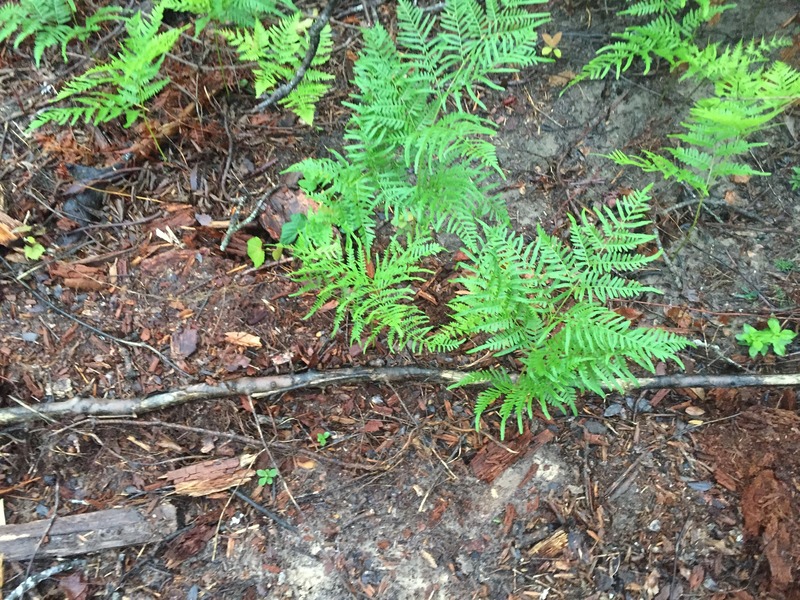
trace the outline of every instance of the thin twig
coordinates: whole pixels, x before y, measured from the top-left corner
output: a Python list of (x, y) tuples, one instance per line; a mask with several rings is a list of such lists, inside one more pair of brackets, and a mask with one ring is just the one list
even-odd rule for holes
[(234, 138), (231, 132), (229, 118), (228, 108), (227, 105), (223, 111), (223, 123), (228, 141), (228, 147), (225, 162), (218, 185), (220, 198), (224, 200), (227, 196), (226, 184), (232, 161), (234, 149)]
[[(249, 404), (250, 412), (254, 419), (254, 423), (257, 430), (264, 450), (270, 462), (271, 467), (278, 470), (278, 465), (271, 452), (262, 431), (252, 398), (252, 396), (248, 396), (247, 399)], [(302, 512), (286, 482), (285, 478), (279, 477), (284, 490), (297, 510), (302, 513)]]
[[(95, 425), (121, 425), (161, 427), (181, 431), (185, 431), (224, 438), (256, 448), (260, 446), (258, 439), (247, 436), (221, 431), (189, 426), (157, 420), (118, 419), (114, 418), (98, 420), (94, 418), (88, 418), (63, 429), (57, 431), (56, 435), (65, 429), (78, 427), (88, 423)], [(270, 447), (293, 455), (301, 454), (317, 461), (350, 470), (365, 471), (381, 471), (386, 469), (379, 464), (362, 464), (336, 459), (298, 446), (284, 441), (269, 441)]]
[(654, 238), (660, 254), (660, 258), (664, 261), (670, 271), (676, 279), (677, 287), (682, 287), (682, 282), (683, 280), (682, 275), (675, 265), (668, 254), (663, 247), (661, 239), (661, 233), (660, 229), (656, 227)]
[(750, 211), (728, 203), (724, 200), (720, 200), (711, 198), (700, 199), (696, 198), (691, 198), (677, 204), (659, 210), (658, 213), (662, 215), (688, 207), (694, 206), (700, 203), (706, 206), (711, 206), (717, 208), (724, 208), (728, 210), (739, 214), (745, 217), (769, 226), (771, 224), (761, 217)]
[(269, 518), (281, 527), (294, 534), (299, 535), (299, 530), (284, 519), (275, 513), (261, 505), (239, 490), (234, 490), (233, 494), (237, 497), (245, 502), (261, 513)]
[(220, 245), (220, 250), (225, 251), (235, 233), (239, 231), (256, 219), (263, 210), (268, 200), (281, 186), (273, 186), (270, 190), (263, 194), (259, 199), (250, 214), (243, 220), (239, 221), (239, 208), (237, 207), (230, 219), (227, 231)]
[[(391, 367), (387, 368), (350, 368), (318, 372), (313, 370), (294, 374), (237, 379), (213, 385), (202, 383), (151, 396), (127, 399), (105, 399), (94, 397), (77, 397), (67, 401), (36, 405), (34, 411), (24, 407), (13, 407), (0, 410), (0, 427), (40, 419), (46, 416), (53, 417), (83, 415), (106, 416), (139, 414), (195, 401), (231, 397), (242, 395), (267, 396), (303, 388), (350, 384), (369, 381), (382, 382), (413, 380), (453, 385), (470, 374), (460, 371), (411, 367)], [(790, 387), (800, 385), (800, 373), (780, 375), (674, 375), (640, 378), (634, 382), (619, 380), (605, 388), (611, 390), (686, 388)]]
[(338, 0), (329, 0), (326, 6), (309, 29), (308, 33), (309, 39), (308, 47), (306, 53), (300, 66), (291, 80), (280, 86), (265, 100), (256, 106), (252, 112), (259, 112), (273, 105), (287, 96), (299, 85), (315, 57), (319, 45), (321, 32), (329, 20)]
[(36, 555), (39, 551), (43, 543), (49, 534), (57, 517), (57, 513), (59, 505), (60, 491), (60, 487), (58, 479), (56, 479), (54, 487), (54, 505), (52, 510), (53, 512), (45, 529), (40, 537), (34, 550), (25, 573), (26, 579), (30, 576)]
[(61, 572), (85, 566), (87, 560), (81, 559), (76, 559), (59, 563), (45, 570), (28, 577), (5, 597), (5, 600), (19, 600), (29, 591), (34, 588), (41, 582)]

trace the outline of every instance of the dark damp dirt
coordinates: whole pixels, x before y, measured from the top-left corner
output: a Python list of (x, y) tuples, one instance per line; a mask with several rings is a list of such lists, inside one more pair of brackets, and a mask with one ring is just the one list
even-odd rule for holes
[[(8, 427), (0, 432), (0, 512), (8, 526), (115, 508), (150, 510), (168, 503), (177, 508), (178, 530), (152, 543), (86, 554), (83, 566), (47, 579), (28, 593), (29, 598), (567, 599), (800, 599), (800, 428), (795, 389), (688, 389), (581, 398), (578, 417), (538, 418), (500, 442), (497, 418), (489, 417), (480, 433), (473, 429), (473, 393), (413, 381), (334, 386), (267, 397), (208, 400), (144, 415), (105, 419), (72, 417)], [(410, 365), (470, 368), (474, 355), (392, 355), (379, 343), (365, 354), (347, 342), (347, 331), (332, 335), (330, 306), (304, 320), (315, 299), (288, 278), (293, 263), (281, 256), (258, 270), (247, 268), (246, 241), (252, 235), (275, 236), (282, 220), (307, 204), (286, 166), (341, 146), (347, 94), (362, 12), (334, 20), (336, 85), (320, 106), (313, 130), (281, 110), (252, 115), (253, 99), (236, 86), (244, 74), (231, 60), (224, 69), (197, 70), (186, 64), (201, 57), (189, 43), (164, 65), (174, 82), (151, 109), (152, 129), (172, 124), (156, 149), (147, 130), (108, 125), (24, 131), (45, 87), (62, 83), (69, 67), (47, 53), (41, 70), (33, 69), (29, 48), (0, 47), (0, 212), (31, 225), (38, 241), (59, 251), (34, 264), (5, 246), (0, 295), (0, 408), (64, 400), (76, 396), (127, 398), (239, 377), (359, 366)], [(796, 331), (800, 322), (800, 198), (790, 187), (791, 167), (800, 165), (797, 107), (780, 117), (750, 161), (773, 176), (719, 184), (694, 228), (695, 207), (677, 187), (659, 182), (653, 189), (653, 220), (671, 262), (657, 262), (641, 278), (665, 292), (619, 305), (632, 320), (671, 328), (706, 344), (684, 355), (692, 373), (795, 373), (800, 365), (800, 344), (790, 345), (787, 357), (750, 359), (734, 339), (744, 322), (763, 327), (771, 314)], [(504, 92), (486, 96), (492, 118), (501, 126), (496, 145), (507, 179), (505, 196), (519, 231), (565, 231), (570, 215), (652, 182), (642, 174), (613, 166), (602, 154), (658, 148), (675, 132), (698, 90), (658, 67), (646, 77), (633, 70), (618, 81), (585, 82), (559, 95), (567, 82), (622, 23), (613, 16), (618, 3), (552, 2), (551, 34), (561, 30), (563, 59), (525, 71)], [(231, 486), (190, 495), (170, 478), (178, 468), (255, 455), (254, 469), (278, 468), (279, 477), (267, 485), (246, 477), (236, 489), (297, 529), (290, 532), (234, 494)], [(723, 42), (777, 33), (798, 39), (800, 23), (795, 3), (747, 1), (706, 32)], [(233, 208), (242, 198), (245, 214), (273, 186), (282, 186), (256, 223), (234, 236), (226, 252), (218, 250)], [(447, 257), (420, 296), (434, 316), (446, 295)], [(5, 594), (28, 578), (28, 562), (5, 561), (1, 572)], [(133, 147), (141, 153), (126, 171), (102, 180), (100, 171)], [(36, 574), (57, 563), (41, 554), (29, 569)], [(382, 4), (376, 15), (391, 28), (395, 7)], [(798, 42), (783, 57), (798, 66)]]

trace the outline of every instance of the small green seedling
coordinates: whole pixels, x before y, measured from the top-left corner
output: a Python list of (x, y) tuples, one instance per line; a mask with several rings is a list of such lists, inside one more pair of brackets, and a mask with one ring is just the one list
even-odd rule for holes
[(40, 259), (44, 254), (46, 250), (44, 246), (38, 242), (34, 237), (30, 236), (25, 238), (24, 255), (29, 260), (35, 261)]
[(792, 260), (782, 259), (777, 259), (774, 264), (777, 269), (783, 273), (788, 274), (798, 269), (797, 265)]
[(793, 167), (793, 173), (790, 179), (790, 184), (793, 191), (797, 191), (800, 190), (800, 166), (796, 166), (798, 167)]
[(327, 444), (331, 436), (331, 432), (326, 431), (317, 434), (317, 442), (320, 447), (325, 447)]
[(247, 253), (252, 262), (253, 262), (254, 268), (258, 268), (264, 264), (266, 256), (262, 241), (260, 238), (254, 236), (249, 239), (247, 243)]
[(562, 37), (562, 32), (558, 31), (555, 35), (551, 36), (546, 33), (542, 33), (542, 38), (545, 44), (541, 51), (543, 56), (549, 56), (551, 55), (557, 59), (562, 57), (561, 50), (557, 47)]
[(260, 469), (255, 472), (259, 478), (258, 482), (259, 486), (272, 485), (279, 473), (277, 469), (273, 468), (268, 469)]
[(733, 297), (742, 299), (748, 301), (754, 301), (758, 299), (758, 292), (744, 288), (743, 288), (741, 294), (733, 294)]
[(782, 329), (778, 320), (773, 317), (768, 320), (768, 328), (764, 330), (758, 330), (746, 323), (743, 328), (743, 333), (736, 336), (736, 339), (742, 344), (749, 346), (749, 354), (751, 358), (755, 358), (760, 352), (765, 357), (771, 344), (776, 355), (783, 356), (786, 354), (786, 347), (795, 338), (797, 334), (787, 329)]

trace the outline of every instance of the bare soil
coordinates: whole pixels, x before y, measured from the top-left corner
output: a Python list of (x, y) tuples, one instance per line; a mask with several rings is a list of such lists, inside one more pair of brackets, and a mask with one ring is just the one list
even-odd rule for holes
[[(479, 433), (473, 428), (473, 392), (414, 381), (390, 385), (375, 383), (286, 392), (279, 396), (214, 400), (116, 419), (77, 418), (12, 426), (0, 431), (0, 512), (8, 525), (117, 507), (150, 509), (168, 502), (177, 508), (181, 529), (155, 544), (86, 555), (84, 567), (46, 579), (27, 595), (32, 598), (543, 599), (800, 599), (800, 426), (795, 389), (689, 389), (582, 398), (578, 417), (538, 418), (500, 442), (497, 418), (490, 416)], [(340, 147), (349, 83), (363, 12), (334, 19), (336, 88), (321, 103), (313, 130), (282, 111), (252, 114), (253, 99), (237, 85), (244, 73), (230, 56), (222, 69), (193, 69), (205, 50), (188, 42), (164, 65), (175, 84), (154, 102), (149, 129), (114, 125), (24, 131), (46, 85), (59, 85), (70, 67), (50, 53), (39, 70), (33, 68), (29, 48), (0, 47), (0, 211), (35, 226), (36, 239), (57, 251), (38, 263), (25, 262), (17, 248), (0, 248), (0, 408), (87, 396), (127, 398), (235, 377), (359, 366), (410, 365), (472, 369), (475, 355), (412, 356), (350, 345), (347, 330), (332, 335), (329, 309), (304, 319), (314, 299), (288, 277), (293, 263), (283, 256), (256, 270), (247, 267), (246, 240), (254, 234), (268, 239), (302, 201), (293, 175), (281, 172), (297, 160)], [(796, 332), (800, 318), (800, 196), (790, 188), (791, 167), (800, 165), (797, 106), (781, 117), (750, 160), (773, 176), (720, 184), (693, 228), (696, 206), (675, 185), (656, 184), (652, 215), (671, 262), (659, 262), (641, 277), (665, 293), (617, 305), (640, 325), (659, 324), (707, 344), (684, 355), (692, 373), (797, 372), (800, 365), (800, 344), (790, 345), (788, 357), (750, 359), (734, 338), (745, 322), (762, 327), (771, 314)], [(601, 156), (613, 150), (657, 149), (675, 131), (699, 91), (659, 67), (645, 77), (632, 70), (618, 81), (585, 82), (560, 95), (565, 83), (621, 25), (612, 2), (551, 2), (552, 32), (563, 31), (561, 60), (523, 72), (503, 93), (486, 96), (491, 116), (501, 127), (496, 145), (507, 177), (506, 198), (520, 231), (531, 234), (536, 224), (561, 234), (572, 215), (653, 181), (640, 173), (620, 169)], [(747, 0), (706, 33), (726, 42), (776, 33), (796, 39), (782, 58), (800, 67), (800, 12), (791, 0)], [(237, 490), (298, 529), (289, 531), (227, 489), (187, 496), (170, 477), (177, 468), (255, 454), (255, 468), (277, 467), (280, 475), (271, 485), (245, 479)], [(231, 212), (241, 198), (244, 214), (273, 186), (281, 186), (260, 219), (218, 250)], [(0, 579), (5, 593), (56, 561), (39, 557), (32, 562), (5, 562)], [(424, 291), (435, 314), (450, 265), (444, 256)], [(97, 170), (114, 164), (132, 147), (138, 154), (127, 169), (104, 181)], [(393, 28), (394, 6), (378, 6), (379, 20)], [(149, 132), (173, 123), (157, 149)]]

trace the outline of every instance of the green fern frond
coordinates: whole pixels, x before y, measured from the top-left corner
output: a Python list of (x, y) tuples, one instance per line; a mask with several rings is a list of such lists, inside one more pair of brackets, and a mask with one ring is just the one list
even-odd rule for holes
[[(434, 50), (433, 55), (440, 58), (439, 66), (433, 73), (443, 100), (452, 99), (460, 109), (462, 100), (469, 99), (485, 109), (476, 89), (476, 83), (496, 90), (500, 87), (490, 80), (490, 75), (506, 73), (541, 62), (547, 62), (538, 53), (536, 45), (536, 30), (550, 20), (548, 14), (527, 11), (529, 7), (544, 3), (544, 0), (519, 0), (515, 1), (487, 0), (484, 5), (474, 0), (450, 0), (446, 4), (440, 20), (441, 32), (433, 38)], [(410, 14), (421, 9), (408, 6), (405, 10)]]
[(290, 0), (161, 0), (162, 5), (166, 8), (178, 12), (188, 12), (200, 16), (195, 22), (195, 32), (197, 36), (210, 22), (225, 24), (231, 23), (240, 27), (248, 27), (256, 20), (260, 20), (265, 17), (283, 18), (287, 11), (296, 12), (296, 8)]
[(183, 29), (172, 29), (159, 33), (163, 17), (163, 6), (157, 5), (147, 19), (139, 11), (126, 21), (128, 37), (122, 42), (120, 52), (106, 63), (94, 67), (67, 83), (56, 97), (55, 101), (71, 100), (76, 105), (62, 108), (49, 108), (38, 114), (29, 127), (34, 129), (48, 122), (55, 122), (62, 125), (68, 123), (73, 124), (80, 120), (97, 124), (124, 116), (125, 127), (129, 127), (145, 113), (145, 103), (160, 92), (170, 80), (161, 76), (160, 70), (167, 53), (171, 50)]
[(644, 61), (644, 73), (648, 72), (654, 57), (661, 57), (673, 67), (686, 65), (682, 79), (692, 77), (710, 82), (714, 87), (714, 96), (698, 100), (690, 112), (690, 120), (681, 124), (687, 131), (670, 137), (683, 141), (685, 146), (664, 149), (670, 158), (646, 151), (641, 157), (632, 157), (618, 151), (608, 157), (619, 164), (636, 166), (646, 172), (660, 173), (665, 179), (674, 179), (695, 188), (703, 197), (708, 196), (710, 188), (719, 178), (734, 175), (768, 175), (734, 160), (762, 144), (747, 140), (751, 135), (763, 129), (800, 95), (800, 72), (781, 62), (770, 62), (769, 53), (792, 42), (776, 37), (724, 46), (709, 43), (702, 50), (692, 42), (698, 27), (733, 5), (713, 6), (709, 0), (694, 0), (695, 8), (686, 12), (687, 0), (642, 0), (619, 14), (640, 17), (653, 17), (645, 26), (631, 26), (617, 36), (620, 40), (599, 50), (596, 56), (570, 86), (583, 79), (604, 77), (613, 68), (617, 77), (638, 57)]
[(643, 74), (649, 73), (655, 58), (663, 58), (672, 68), (688, 60), (693, 39), (699, 27), (735, 5), (729, 4), (714, 5), (710, 0), (692, 0), (697, 6), (689, 11), (685, 11), (688, 0), (647, 0), (637, 3), (617, 14), (623, 16), (652, 17), (651, 21), (643, 25), (629, 26), (621, 33), (611, 35), (617, 40), (597, 50), (595, 57), (586, 65), (578, 76), (570, 82), (568, 88), (585, 79), (602, 79), (612, 71), (617, 79), (630, 68), (637, 58), (643, 62)]
[(53, 46), (60, 46), (63, 60), (67, 61), (67, 45), (74, 40), (85, 41), (90, 35), (99, 31), (105, 21), (114, 20), (121, 18), (122, 8), (113, 6), (102, 7), (92, 14), (87, 16), (83, 25), (77, 24), (76, 19), (77, 8), (73, 0), (48, 0), (43, 2), (34, 0), (22, 0), (18, 3), (9, 3), (0, 8), (0, 44), (17, 32), (13, 46), (17, 48), (29, 37), (34, 37), (34, 61), (38, 68), (45, 50)]
[[(304, 261), (302, 267), (293, 273), (293, 279), (306, 282), (298, 295), (312, 289), (316, 291), (317, 299), (308, 315), (310, 316), (331, 299), (338, 299), (333, 325), (334, 333), (339, 330), (347, 317), (352, 317), (351, 341), (369, 345), (385, 330), (391, 348), (400, 348), (412, 340), (419, 346), (432, 328), (426, 315), (412, 303), (415, 293), (410, 284), (423, 279), (419, 276), (431, 272), (418, 264), (424, 258), (438, 253), (443, 249), (429, 239), (408, 237), (405, 247), (394, 239), (382, 256), (372, 261), (358, 237), (347, 236), (342, 240), (329, 237), (329, 242), (323, 246), (308, 236), (310, 232), (307, 226), (294, 246), (295, 255)], [(369, 328), (367, 338), (362, 339)]]
[(665, 148), (671, 159), (649, 152), (640, 157), (630, 157), (618, 151), (608, 157), (619, 164), (636, 166), (647, 172), (658, 172), (666, 179), (674, 179), (694, 187), (703, 197), (708, 196), (710, 187), (721, 178), (733, 175), (765, 176), (769, 174), (734, 160), (765, 144), (746, 139), (766, 127), (800, 95), (800, 72), (781, 62), (777, 61), (765, 67), (764, 50), (775, 47), (775, 43), (759, 44), (752, 43), (746, 46), (738, 45), (718, 56), (716, 46), (713, 52), (701, 52), (702, 62), (717, 58), (713, 72), (705, 72), (709, 77), (724, 76), (725, 80), (715, 81), (715, 96), (698, 100), (690, 111), (690, 119), (682, 124), (687, 132), (670, 136), (683, 142), (686, 146)]
[[(238, 53), (241, 61), (256, 61), (259, 66), (253, 70), (256, 96), (261, 96), (290, 80), (298, 69), (305, 55), (309, 42), (307, 33), (310, 21), (303, 21), (300, 12), (295, 12), (292, 16), (284, 18), (267, 29), (257, 18), (253, 22), (253, 29), (220, 30), (221, 34)], [(330, 27), (326, 26), (321, 32), (317, 53), (303, 79), (290, 94), (279, 102), (291, 110), (306, 123), (313, 124), (314, 111), (317, 101), (331, 88), (329, 82), (334, 76), (315, 69), (328, 61), (332, 47)]]

